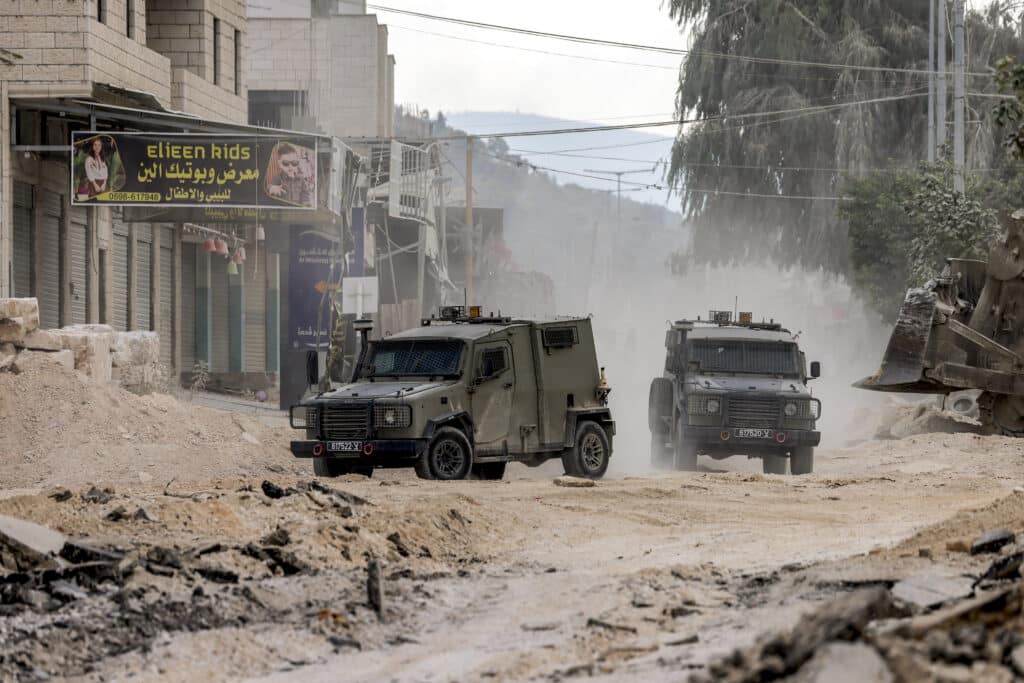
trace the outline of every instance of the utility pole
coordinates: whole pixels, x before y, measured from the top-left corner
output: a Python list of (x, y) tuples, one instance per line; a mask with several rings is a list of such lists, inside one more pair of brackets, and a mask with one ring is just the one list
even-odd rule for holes
[(935, 127), (935, 100), (936, 96), (935, 89), (936, 85), (935, 72), (936, 51), (935, 38), (935, 0), (929, 0), (929, 46), (928, 69), (929, 73), (928, 80), (928, 123), (926, 156), (929, 163), (933, 163), (935, 159), (936, 132)]
[(937, 79), (936, 138), (937, 158), (944, 158), (943, 149), (946, 143), (946, 123), (947, 119), (946, 110), (947, 99), (946, 94), (946, 19), (945, 0), (938, 0), (938, 17), (936, 38), (937, 56)]
[(964, 0), (954, 0), (955, 25), (954, 36), (954, 134), (953, 146), (954, 160), (954, 190), (963, 193), (965, 188), (964, 174), (965, 156), (965, 55), (964, 37), (965, 5)]
[(622, 228), (621, 214), (622, 186), (622, 176), (630, 174), (644, 173), (648, 174), (656, 172), (657, 168), (657, 164), (652, 168), (635, 169), (620, 171), (610, 171), (604, 170), (584, 169), (584, 173), (591, 173), (611, 175), (615, 175), (617, 182), (617, 226), (620, 233)]
[(473, 305), (473, 274), (474, 230), (472, 178), (473, 170), (473, 139), (470, 135), (466, 137), (466, 159), (465, 180), (466, 186), (465, 190), (466, 198), (465, 227), (465, 257), (466, 285), (465, 302), (467, 306)]

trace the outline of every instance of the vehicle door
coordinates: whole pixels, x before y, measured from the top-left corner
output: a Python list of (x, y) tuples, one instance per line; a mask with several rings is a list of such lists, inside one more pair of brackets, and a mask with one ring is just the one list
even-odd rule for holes
[(475, 432), (474, 437), (477, 448), (485, 450), (500, 450), (508, 437), (511, 423), (515, 380), (511, 345), (506, 341), (494, 341), (477, 345), (474, 354), (474, 368), (473, 391), (470, 398)]

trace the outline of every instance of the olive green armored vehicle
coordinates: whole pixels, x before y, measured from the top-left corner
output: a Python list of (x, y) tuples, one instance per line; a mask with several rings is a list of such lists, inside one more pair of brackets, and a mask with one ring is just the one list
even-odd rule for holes
[[(559, 457), (567, 474), (590, 478), (602, 478), (608, 466), (616, 427), (606, 401), (610, 390), (598, 365), (590, 319), (580, 318), (534, 321), (479, 315), (479, 310), (460, 307), (443, 307), (440, 316), (423, 320), (421, 327), (366, 343), (350, 384), (316, 395), (291, 408), (291, 426), (305, 432), (305, 439), (290, 443), (293, 456), (312, 459), (316, 475), (327, 476), (358, 473), (370, 476), (375, 468), (414, 467), (419, 478), (453, 480), (467, 478), (502, 479), (508, 461), (534, 466)], [(318, 373), (314, 367), (308, 374), (312, 384)]]
[(735, 322), (730, 311), (712, 311), (708, 321), (679, 321), (672, 324), (666, 335), (666, 362), (663, 376), (652, 381), (648, 406), (652, 464), (657, 468), (695, 470), (699, 454), (721, 459), (737, 454), (761, 459), (764, 473), (785, 474), (788, 465), (792, 475), (807, 474), (813, 471), (814, 449), (821, 440), (815, 424), (821, 413), (821, 402), (812, 396), (807, 382), (820, 376), (820, 363), (812, 362), (808, 374), (806, 359), (793, 335), (776, 322), (754, 323), (750, 313), (741, 313)]

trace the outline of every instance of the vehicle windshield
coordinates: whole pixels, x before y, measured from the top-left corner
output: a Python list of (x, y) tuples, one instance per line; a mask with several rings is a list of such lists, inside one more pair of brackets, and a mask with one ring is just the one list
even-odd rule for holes
[(796, 348), (794, 344), (781, 342), (763, 342), (728, 340), (703, 340), (691, 342), (689, 356), (690, 362), (697, 362), (701, 370), (711, 372), (728, 372), (750, 374), (789, 375), (799, 375)]
[(462, 341), (450, 340), (410, 340), (378, 341), (371, 345), (361, 376), (370, 378), (374, 377), (421, 376), (450, 376), (458, 374), (463, 345)]

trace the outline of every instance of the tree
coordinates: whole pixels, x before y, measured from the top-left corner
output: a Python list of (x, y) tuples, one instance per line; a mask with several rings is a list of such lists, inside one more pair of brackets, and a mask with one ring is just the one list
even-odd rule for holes
[(1012, 206), (1012, 188), (1022, 189), (1020, 176), (990, 178), (982, 174), (971, 174), (963, 194), (949, 190), (952, 167), (948, 163), (921, 166), (913, 170), (893, 170), (873, 173), (848, 180), (845, 200), (840, 204), (839, 217), (848, 224), (850, 272), (852, 286), (887, 322), (894, 319), (907, 288), (922, 285), (940, 272), (946, 257), (985, 259), (994, 240), (1002, 233), (999, 217), (1008, 214)]
[[(928, 4), (899, 0), (669, 0), (669, 15), (693, 33), (692, 51), (684, 62), (675, 104), (679, 117), (701, 121), (681, 130), (674, 147), (669, 177), (696, 232), (691, 258), (708, 262), (768, 260), (846, 274), (850, 255), (844, 219), (836, 212), (837, 198), (848, 195), (849, 180), (881, 168), (910, 167), (925, 154), (926, 128), (927, 49)], [(983, 13), (968, 14), (969, 72), (980, 73), (998, 56), (1024, 52), (1010, 17), (997, 5)], [(992, 120), (980, 114), (990, 108), (990, 100), (970, 97), (968, 119), (984, 121), (970, 129), (968, 165), (975, 168), (1000, 163)], [(971, 76), (969, 91), (992, 90), (988, 76)], [(805, 64), (857, 65), (879, 70), (809, 66)]]

